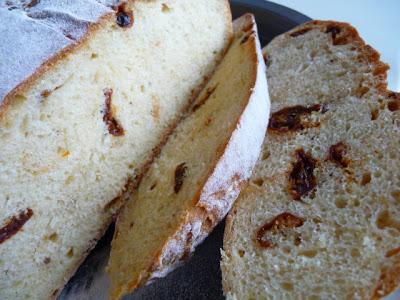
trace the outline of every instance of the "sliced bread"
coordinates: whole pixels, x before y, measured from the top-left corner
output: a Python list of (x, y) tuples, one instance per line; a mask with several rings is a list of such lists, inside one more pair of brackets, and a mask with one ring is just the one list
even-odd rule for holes
[(164, 146), (159, 157), (153, 163), (134, 194), (118, 217), (108, 268), (111, 284), (110, 291), (111, 299), (116, 299), (158, 277), (164, 276), (185, 259), (227, 213), (242, 187), (250, 176), (260, 151), (268, 120), (269, 108), (269, 100), (264, 65), (253, 15), (245, 15), (234, 22), (234, 39), (227, 53), (208, 83)]
[(146, 164), (154, 155), (154, 151), (167, 134), (204, 81), (212, 72), (231, 40), (232, 26), (228, 0), (184, 0), (126, 1), (122, 4), (114, 0), (86, 0), (76, 1), (54, 0), (28, 1), (0, 1), (0, 283), (0, 299), (47, 299), (56, 296), (107, 227), (123, 202), (124, 194)]
[(386, 71), (389, 67), (379, 60), (379, 54), (362, 40), (355, 29), (348, 24), (328, 21), (312, 21), (276, 38), (265, 48), (268, 81), (272, 107), (268, 133), (263, 146), (263, 152), (257, 164), (249, 186), (242, 193), (227, 218), (221, 264), (224, 291), (228, 299), (376, 299), (388, 294), (398, 286), (400, 281), (400, 130), (400, 95), (386, 90)]

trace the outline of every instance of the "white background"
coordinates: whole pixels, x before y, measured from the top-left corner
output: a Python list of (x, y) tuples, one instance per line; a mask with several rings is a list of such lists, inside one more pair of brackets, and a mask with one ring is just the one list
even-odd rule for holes
[(329, 0), (272, 0), (270, 1), (289, 7), (302, 13), (313, 19), (328, 19), (347, 22), (351, 23), (359, 32), (362, 38), (370, 45), (381, 53), (381, 60), (390, 65), (388, 77), (389, 89), (396, 91), (400, 91), (400, 0)]

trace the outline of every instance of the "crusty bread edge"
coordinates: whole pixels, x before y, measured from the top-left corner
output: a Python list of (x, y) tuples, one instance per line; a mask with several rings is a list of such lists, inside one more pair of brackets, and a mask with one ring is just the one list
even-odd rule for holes
[[(307, 28), (324, 30), (328, 25), (337, 26), (345, 30), (348, 40), (359, 52), (369, 64), (373, 65), (375, 70), (373, 74), (376, 80), (375, 88), (382, 97), (392, 96), (400, 101), (400, 94), (387, 89), (387, 71), (390, 66), (380, 60), (380, 53), (365, 42), (354, 27), (348, 23), (329, 20), (313, 20), (300, 25), (277, 37), (282, 37), (289, 38), (291, 33)], [(381, 275), (376, 287), (371, 287), (372, 294), (370, 298), (372, 300), (379, 299), (392, 293), (400, 286), (400, 256), (394, 263), (394, 267), (381, 270)], [(236, 213), (236, 208), (241, 199), (240, 196), (228, 214), (226, 220), (223, 242), (224, 248), (228, 241), (232, 239), (234, 217)], [(233, 289), (223, 274), (227, 273), (222, 262), (225, 256), (230, 254), (223, 248), (220, 267), (222, 272), (222, 283), (224, 294), (226, 295)], [(265, 46), (263, 52), (264, 57), (268, 55)]]
[[(380, 53), (365, 42), (361, 37), (356, 29), (352, 25), (348, 23), (329, 20), (313, 20), (300, 25), (285, 33), (275, 38), (276, 39), (292, 39), (291, 34), (304, 31), (305, 34), (308, 29), (318, 29), (323, 32), (326, 32), (327, 27), (339, 27), (342, 31), (340, 38), (348, 44), (352, 44), (353, 48), (358, 51), (360, 59), (364, 60), (369, 65), (373, 66), (373, 70), (372, 74), (376, 80), (373, 87), (382, 95), (385, 96), (391, 92), (387, 90), (387, 70), (391, 67), (380, 60)], [(263, 55), (268, 55), (265, 46), (263, 50)]]
[[(118, 299), (124, 294), (149, 283), (156, 278), (163, 277), (174, 269), (192, 253), (197, 245), (202, 242), (217, 224), (223, 219), (242, 188), (249, 178), (260, 153), (262, 142), (264, 138), (268, 122), (270, 105), (266, 82), (265, 67), (257, 35), (252, 35), (252, 49), (254, 65), (253, 75), (251, 79), (253, 88), (249, 91), (246, 104), (237, 121), (231, 129), (232, 134), (219, 150), (206, 181), (201, 185), (186, 212), (185, 216), (177, 228), (175, 234), (168, 239), (158, 254), (153, 258), (153, 262), (139, 277), (126, 284), (124, 289), (119, 290), (110, 296), (110, 299)], [(253, 15), (247, 14), (240, 19), (240, 28), (244, 28), (252, 24), (253, 30), (257, 32), (255, 21)], [(232, 158), (241, 157), (237, 160), (245, 162), (245, 166), (232, 164)], [(253, 133), (250, 137), (249, 132)], [(237, 22), (234, 27), (238, 26)]]

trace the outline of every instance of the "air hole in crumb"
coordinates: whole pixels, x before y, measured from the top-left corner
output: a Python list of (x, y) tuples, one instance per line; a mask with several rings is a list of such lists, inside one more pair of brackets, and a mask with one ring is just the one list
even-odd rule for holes
[(252, 182), (258, 186), (262, 186), (264, 182), (265, 181), (261, 178), (256, 178), (258, 179), (252, 180), (254, 181)]
[(382, 173), (380, 171), (376, 171), (374, 174), (374, 177), (378, 178), (381, 177)]
[(295, 237), (294, 242), (295, 246), (299, 246), (300, 245), (302, 240), (300, 236), (301, 235), (299, 235)]
[(354, 257), (359, 257), (360, 256), (360, 252), (359, 251), (357, 248), (353, 248), (352, 250), (351, 248), (351, 256)]
[(17, 94), (19, 95), (16, 95), (13, 101), (13, 105), (16, 105), (18, 107), (26, 100), (28, 99), (23, 95)]
[(91, 55), (91, 59), (94, 59), (98, 57), (98, 54), (96, 53), (92, 53)]
[(391, 152), (389, 152), (389, 158), (392, 159), (396, 159), (397, 157), (397, 152), (393, 151)]
[(399, 110), (400, 108), (400, 101), (390, 101), (388, 104), (388, 109), (393, 112)]
[(361, 180), (361, 185), (364, 186), (370, 183), (371, 181), (371, 174), (369, 173), (364, 173)]
[(67, 257), (72, 258), (74, 254), (74, 248), (72, 247), (71, 246), (67, 253)]
[(395, 190), (391, 192), (391, 195), (394, 200), (399, 203), (400, 203), (400, 190)]
[(166, 13), (170, 11), (170, 8), (167, 4), (163, 3), (162, 4), (162, 12)]
[(293, 284), (289, 282), (283, 282), (282, 284), (281, 282), (281, 286), (284, 290), (291, 291), (293, 290)]
[(311, 250), (305, 250), (298, 253), (300, 254), (298, 255), (307, 257), (311, 258), (315, 257), (317, 254), (317, 250), (313, 249), (309, 249)]
[(375, 108), (371, 110), (371, 120), (376, 120), (378, 118), (379, 114), (379, 110)]
[(347, 201), (341, 198), (337, 199), (336, 198), (335, 204), (337, 208), (345, 208), (347, 205)]
[(29, 117), (27, 114), (23, 119), (21, 123), (20, 128), (21, 132), (25, 135), (25, 138), (28, 134), (28, 132), (26, 131), (29, 127)]
[(318, 224), (322, 223), (322, 221), (319, 217), (316, 217), (311, 220), (316, 224)]
[(389, 211), (386, 210), (379, 213), (376, 220), (376, 224), (378, 228), (383, 230), (384, 229), (388, 227), (390, 228), (397, 229), (399, 232), (400, 230), (400, 224), (396, 220), (392, 219), (392, 217), (389, 212)]
[(262, 160), (267, 160), (270, 156), (270, 151), (266, 150), (268, 151), (264, 151), (262, 155)]
[(65, 181), (65, 184), (68, 185), (74, 180), (74, 176), (71, 175), (67, 177)]
[(352, 194), (353, 193), (353, 189), (350, 184), (349, 186), (348, 184), (348, 187), (347, 185), (345, 189), (346, 193)]
[[(320, 286), (317, 286), (312, 289), (313, 291), (314, 292), (319, 293), (325, 289)], [(319, 297), (318, 300), (320, 300)]]
[(316, 49), (312, 49), (310, 55), (312, 59), (314, 59), (318, 52)]
[(49, 240), (54, 242), (58, 240), (58, 234), (55, 232), (51, 234), (48, 238)]
[(244, 256), (245, 252), (244, 250), (239, 249), (238, 252), (239, 256), (242, 257)]

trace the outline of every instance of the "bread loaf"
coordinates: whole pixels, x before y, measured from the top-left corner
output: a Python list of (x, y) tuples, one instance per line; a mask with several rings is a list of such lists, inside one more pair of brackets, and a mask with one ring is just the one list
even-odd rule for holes
[(400, 95), (386, 90), (386, 73), (388, 66), (379, 60), (379, 54), (362, 40), (355, 29), (348, 24), (328, 21), (312, 21), (276, 38), (264, 49), (272, 110), (268, 131), (263, 147), (263, 152), (257, 164), (249, 186), (240, 196), (227, 218), (221, 266), (226, 299), (376, 299), (388, 294), (398, 286), (400, 279), (400, 158), (398, 149), (400, 140)]
[(0, 1), (0, 275), (0, 299), (41, 299), (54, 298), (104, 232), (124, 200), (124, 195), (154, 155), (158, 147), (198, 91), (200, 86), (210, 75), (230, 42), (232, 32), (229, 2), (224, 0), (179, 1), (175, 0), (136, 1), (90, 0), (75, 1), (57, 0), (35, 1)]
[(226, 214), (250, 175), (259, 154), (268, 121), (269, 103), (264, 64), (258, 39), (255, 22), (252, 15), (245, 15), (234, 22), (234, 41), (210, 80), (169, 139), (143, 179), (138, 188), (122, 211), (117, 220), (108, 269), (111, 281), (110, 290), (111, 299), (116, 299), (158, 277), (164, 276), (188, 257)]

